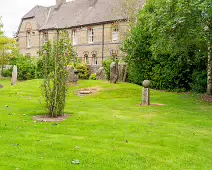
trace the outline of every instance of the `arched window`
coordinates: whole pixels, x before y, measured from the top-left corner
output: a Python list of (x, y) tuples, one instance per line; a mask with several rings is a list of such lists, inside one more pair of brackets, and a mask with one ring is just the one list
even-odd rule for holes
[(85, 63), (89, 64), (88, 54), (86, 54), (85, 53), (84, 58)]
[(97, 51), (93, 51), (91, 52), (92, 56), (93, 64), (96, 65), (98, 64), (97, 53)]
[(29, 32), (27, 32), (27, 48), (31, 48), (31, 33)]
[(84, 51), (83, 53), (84, 57), (84, 62), (88, 64), (89, 64), (89, 59), (88, 55), (89, 57), (89, 52), (88, 51)]
[(97, 65), (98, 63), (97, 56), (98, 55), (94, 54), (91, 56), (93, 57), (93, 61), (94, 65)]

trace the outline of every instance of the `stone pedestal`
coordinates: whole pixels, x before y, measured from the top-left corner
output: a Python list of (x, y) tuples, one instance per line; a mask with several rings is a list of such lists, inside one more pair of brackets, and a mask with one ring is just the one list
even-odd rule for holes
[(17, 70), (17, 66), (13, 66), (12, 79), (12, 83), (10, 84), (15, 85), (16, 85), (17, 81), (18, 74)]
[(146, 106), (150, 105), (150, 89), (148, 88), (143, 87), (143, 92), (142, 101), (142, 105)]
[(143, 84), (143, 92), (142, 101), (142, 105), (146, 106), (150, 105), (150, 90), (149, 86), (150, 88), (150, 83), (152, 83), (148, 80), (144, 80), (142, 84)]

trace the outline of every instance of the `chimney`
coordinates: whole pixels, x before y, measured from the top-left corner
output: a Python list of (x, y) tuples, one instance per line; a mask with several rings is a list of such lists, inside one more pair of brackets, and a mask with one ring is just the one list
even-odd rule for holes
[(94, 6), (97, 1), (98, 0), (89, 0), (89, 7), (90, 7)]
[(60, 6), (64, 3), (66, 3), (66, 0), (56, 0), (56, 7), (58, 10)]

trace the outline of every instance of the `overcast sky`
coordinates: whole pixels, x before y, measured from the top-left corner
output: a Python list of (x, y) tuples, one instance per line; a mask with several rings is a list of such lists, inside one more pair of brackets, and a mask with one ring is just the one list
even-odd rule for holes
[(4, 30), (6, 35), (10, 37), (16, 32), (20, 23), (22, 17), (30, 10), (35, 6), (38, 5), (47, 6), (54, 5), (56, 1), (57, 0), (0, 0), (0, 16), (2, 16), (2, 21), (4, 25)]

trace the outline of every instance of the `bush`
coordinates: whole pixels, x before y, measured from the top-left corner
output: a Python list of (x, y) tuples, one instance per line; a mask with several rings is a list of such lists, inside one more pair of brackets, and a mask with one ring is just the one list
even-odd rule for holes
[(89, 69), (87, 64), (85, 63), (79, 63), (76, 65), (76, 69), (79, 70), (79, 79), (86, 79), (84, 80), (89, 79)]
[(21, 56), (21, 55), (16, 58), (13, 58), (11, 62), (11, 65), (16, 65), (18, 69), (18, 79), (21, 80), (28, 80), (36, 78), (36, 64), (34, 60), (29, 57), (25, 56)]
[(90, 78), (88, 79), (92, 80), (96, 80), (97, 78), (96, 79), (96, 74), (91, 74)]
[(43, 68), (43, 58), (41, 58), (37, 61), (36, 66), (36, 72), (35, 75), (36, 73), (36, 78), (43, 78), (44, 77)]
[(192, 76), (192, 83), (191, 85), (192, 91), (199, 93), (205, 93), (207, 88), (207, 76), (206, 71), (195, 71)]
[(12, 67), (8, 69), (2, 71), (2, 73), (1, 73), (3, 77), (12, 77), (12, 72), (13, 68)]

